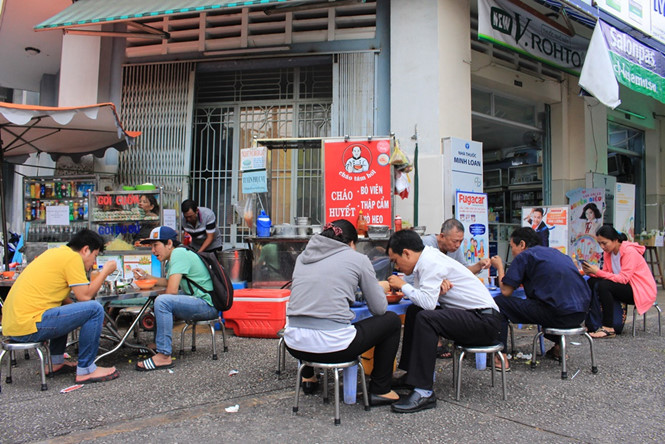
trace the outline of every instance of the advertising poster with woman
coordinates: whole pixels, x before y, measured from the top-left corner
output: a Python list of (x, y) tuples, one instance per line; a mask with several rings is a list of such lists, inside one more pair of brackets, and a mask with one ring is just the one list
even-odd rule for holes
[(568, 214), (569, 210), (568, 206), (544, 206), (540, 207), (522, 207), (522, 226), (534, 228), (541, 240), (541, 245), (555, 248), (565, 254), (568, 254)]
[(595, 233), (603, 224), (603, 214), (605, 210), (605, 190), (601, 188), (578, 188), (567, 193), (570, 205), (570, 255), (578, 260), (582, 259), (595, 265), (598, 265), (602, 256), (602, 251), (596, 240)]
[[(473, 265), (481, 259), (490, 257), (489, 249), (488, 226), (488, 209), (487, 194), (457, 191), (456, 195), (455, 216), (464, 226), (464, 239), (460, 247), (464, 253), (467, 265)], [(488, 270), (484, 270), (477, 276), (486, 280), (488, 274)]]

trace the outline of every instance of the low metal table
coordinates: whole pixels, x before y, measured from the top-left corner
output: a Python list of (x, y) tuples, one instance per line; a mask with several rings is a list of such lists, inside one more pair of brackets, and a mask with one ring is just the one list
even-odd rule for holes
[(123, 293), (111, 293), (99, 292), (95, 300), (106, 307), (111, 301), (138, 298), (146, 298), (146, 302), (142, 306), (138, 314), (124, 335), (120, 334), (116, 323), (108, 314), (105, 309), (105, 322), (104, 326), (111, 335), (103, 335), (103, 337), (117, 343), (112, 349), (96, 357), (95, 363), (101, 359), (119, 350), (123, 345), (131, 348), (144, 350), (147, 348), (127, 341), (127, 338), (132, 334), (144, 313), (153, 302), (156, 297), (165, 292), (166, 287), (154, 287), (153, 289), (147, 290), (129, 289)]

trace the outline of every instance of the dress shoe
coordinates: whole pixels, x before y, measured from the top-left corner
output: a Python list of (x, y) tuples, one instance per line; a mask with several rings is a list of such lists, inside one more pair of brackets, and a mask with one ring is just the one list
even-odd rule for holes
[(398, 413), (411, 413), (436, 407), (437, 400), (434, 392), (428, 397), (423, 397), (414, 389), (407, 398), (391, 405), (392, 411)]
[(372, 406), (378, 406), (389, 405), (399, 401), (401, 399), (390, 399), (380, 395), (372, 393), (370, 393), (369, 396), (369, 404)]
[(411, 390), (415, 387), (406, 383), (407, 373), (406, 373), (401, 376), (397, 378), (393, 378), (391, 382), (391, 388), (396, 390), (405, 389)]
[(304, 394), (309, 395), (313, 394), (317, 391), (319, 386), (319, 382), (317, 381), (302, 381), (301, 384), (302, 389), (304, 393)]

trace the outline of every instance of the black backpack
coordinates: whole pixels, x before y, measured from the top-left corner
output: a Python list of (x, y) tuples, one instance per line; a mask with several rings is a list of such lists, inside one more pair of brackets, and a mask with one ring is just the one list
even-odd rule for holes
[(214, 307), (220, 311), (225, 311), (231, 308), (233, 301), (233, 286), (230, 278), (226, 271), (219, 262), (214, 252), (200, 252), (189, 246), (182, 245), (182, 247), (197, 254), (197, 255), (203, 262), (209, 272), (213, 287), (212, 291), (205, 290), (200, 285), (183, 275), (183, 277), (190, 285), (190, 291), (192, 284), (201, 290), (210, 294)]

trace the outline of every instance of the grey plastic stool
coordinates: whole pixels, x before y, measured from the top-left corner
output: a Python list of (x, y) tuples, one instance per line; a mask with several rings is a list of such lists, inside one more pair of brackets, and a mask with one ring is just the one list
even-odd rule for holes
[[(499, 344), (484, 346), (470, 346), (455, 344), (453, 351), (453, 379), (456, 389), (456, 394), (455, 399), (459, 401), (461, 390), (461, 366), (465, 353), (480, 353), (491, 354), (491, 383), (493, 388), (495, 384), (495, 375), (494, 358), (496, 353), (503, 351), (503, 345), (499, 343)], [(501, 353), (498, 354), (501, 362), (502, 383), (503, 391), (503, 400), (507, 400), (506, 377), (505, 372), (506, 366), (505, 359)]]
[(335, 415), (334, 424), (337, 425), (341, 424), (339, 409), (340, 400), (339, 391), (339, 369), (348, 368), (357, 365), (361, 376), (364, 406), (366, 411), (370, 410), (365, 378), (365, 372), (360, 357), (352, 361), (339, 363), (322, 363), (307, 361), (301, 361), (297, 371), (295, 397), (295, 405), (293, 408), (294, 415), (298, 412), (300, 387), (301, 387), (301, 374), (304, 367), (307, 366), (324, 370), (323, 391), (323, 399), (324, 403), (329, 403), (327, 385), (328, 379), (327, 370), (332, 369), (334, 374), (335, 386), (334, 390), (335, 398)]
[[(52, 375), (53, 371), (48, 341), (40, 342), (33, 342), (23, 343), (13, 342), (9, 340), (4, 340), (2, 343), (2, 350), (0, 353), (0, 371), (1, 373), (2, 360), (7, 352), (8, 353), (13, 356), (14, 352), (23, 350), (27, 353), (29, 349), (35, 349), (40, 360), (41, 390), (44, 391), (48, 389), (46, 381), (44, 354), (41, 349), (43, 347), (46, 353), (46, 358), (49, 368), (49, 374)], [(15, 365), (10, 358), (7, 362), (7, 368), (8, 374), (6, 378), (6, 383), (8, 384), (12, 383), (12, 366)]]
[[(658, 335), (661, 336), (661, 317), (662, 311), (658, 305), (658, 301), (654, 301), (653, 305), (656, 309), (658, 313)], [(636, 333), (636, 319), (637, 311), (634, 305), (633, 313), (633, 317), (632, 336), (635, 337)], [(646, 311), (643, 316), (643, 330), (646, 331)]]
[(560, 340), (561, 362), (562, 366), (561, 379), (567, 379), (566, 352), (566, 336), (578, 335), (585, 336), (589, 342), (592, 368), (592, 373), (596, 374), (598, 370), (595, 363), (595, 358), (593, 344), (593, 338), (588, 333), (584, 327), (568, 328), (551, 328), (543, 327), (535, 336), (533, 342), (533, 351), (531, 363), (531, 368), (534, 369), (536, 365), (536, 345), (540, 336), (547, 334), (560, 336)]
[(216, 322), (220, 322), (220, 329), (222, 333), (223, 343), (223, 352), (227, 352), (228, 348), (226, 342), (225, 327), (221, 319), (215, 318), (215, 319), (199, 321), (185, 321), (185, 324), (181, 332), (181, 347), (179, 353), (180, 357), (184, 355), (184, 339), (185, 333), (189, 326), (193, 326), (192, 331), (192, 343), (191, 350), (192, 352), (196, 351), (196, 325), (207, 325), (210, 329), (212, 340), (212, 347), (213, 349), (212, 360), (217, 360), (218, 358), (216, 347), (215, 330), (214, 325)]

